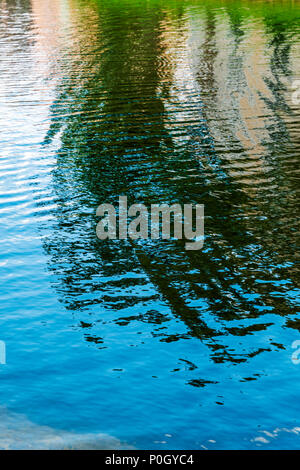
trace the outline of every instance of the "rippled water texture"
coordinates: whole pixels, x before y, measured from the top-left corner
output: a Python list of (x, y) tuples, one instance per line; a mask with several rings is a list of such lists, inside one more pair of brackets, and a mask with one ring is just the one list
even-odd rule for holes
[[(300, 104), (292, 98), (294, 80), (300, 80), (300, 3), (296, 1), (90, 0), (0, 0), (0, 111), (1, 129), (0, 192), (1, 244), (0, 339), (6, 343), (7, 364), (0, 364), (0, 448), (41, 447), (98, 447), (158, 449), (300, 448), (300, 420), (299, 399), (300, 365), (292, 362), (293, 342), (300, 339), (297, 306), (299, 299), (296, 262), (298, 232), (296, 194), (299, 184), (299, 152)], [(95, 234), (97, 205), (105, 202), (117, 204), (119, 195), (127, 195), (129, 203), (201, 203), (205, 205), (205, 244), (201, 251), (185, 251), (184, 241), (99, 241)]]

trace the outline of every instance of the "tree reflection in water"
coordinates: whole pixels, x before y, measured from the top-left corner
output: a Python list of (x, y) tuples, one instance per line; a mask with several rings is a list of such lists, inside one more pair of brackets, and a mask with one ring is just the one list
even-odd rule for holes
[[(239, 363), (283, 345), (269, 343), (264, 349), (257, 345), (253, 333), (265, 330), (273, 324), (277, 315), (287, 317), (290, 326), (296, 307), (292, 296), (287, 295), (296, 285), (294, 250), (296, 232), (294, 222), (296, 181), (293, 172), (299, 142), (291, 137), (289, 120), (293, 119), (284, 88), (291, 69), (290, 56), (295, 19), (291, 15), (279, 23), (276, 10), (260, 12), (258, 27), (250, 25), (245, 10), (229, 3), (222, 15), (216, 13), (210, 1), (189, 14), (189, 2), (173, 5), (170, 10), (160, 2), (142, 7), (132, 1), (123, 8), (116, 2), (88, 3), (92, 15), (77, 13), (77, 44), (66, 47), (66, 70), (52, 107), (52, 123), (45, 140), (48, 145), (59, 131), (61, 143), (53, 176), (57, 205), (54, 224), (44, 246), (50, 256), (49, 267), (57, 276), (56, 288), (64, 305), (72, 311), (93, 313), (88, 323), (82, 315), (81, 327), (89, 329), (84, 337), (101, 348), (106, 346), (105, 339), (93, 333), (94, 322), (108, 322), (126, 327), (134, 320), (153, 324), (152, 335), (166, 343), (195, 337), (207, 345), (213, 361)], [(98, 241), (95, 235), (96, 208), (101, 202), (117, 205), (119, 195), (128, 195), (128, 204), (137, 203), (205, 203), (205, 245), (202, 251), (185, 252), (184, 241)], [(167, 323), (172, 315), (185, 324), (186, 334), (168, 331)], [(249, 53), (249, 43), (254, 37), (261, 55)], [(89, 17), (93, 17), (93, 29), (89, 35)], [(260, 47), (267, 48), (269, 56), (264, 55)]]

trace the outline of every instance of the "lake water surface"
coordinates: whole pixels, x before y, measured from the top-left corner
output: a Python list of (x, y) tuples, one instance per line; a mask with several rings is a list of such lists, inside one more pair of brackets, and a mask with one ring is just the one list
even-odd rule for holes
[[(297, 266), (297, 192), (299, 188), (300, 124), (300, 96), (295, 93), (295, 82), (300, 79), (300, 1), (185, 0), (0, 0), (0, 277), (0, 338), (6, 345), (6, 364), (0, 364), (0, 448), (84, 448), (201, 449), (300, 448), (300, 364), (292, 360), (293, 343), (300, 340), (299, 297), (299, 270)], [(95, 236), (97, 206), (102, 203), (118, 204), (119, 195), (127, 195), (129, 203), (197, 203), (205, 205), (205, 241), (202, 251), (186, 251), (181, 240), (101, 241)]]

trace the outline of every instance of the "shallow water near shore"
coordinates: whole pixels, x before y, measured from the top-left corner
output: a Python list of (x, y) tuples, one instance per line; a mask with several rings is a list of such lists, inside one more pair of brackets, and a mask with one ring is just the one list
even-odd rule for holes
[[(299, 299), (299, 270), (297, 266), (299, 162), (300, 103), (294, 88), (300, 77), (300, 1), (125, 0), (0, 0), (0, 140), (0, 340), (6, 343), (6, 364), (0, 364), (0, 448), (90, 448), (203, 449), (300, 448), (300, 418), (299, 403), (300, 366), (294, 342), (300, 340)], [(118, 204), (119, 195), (126, 195), (129, 203), (205, 204), (205, 240), (203, 250), (187, 252), (181, 240), (98, 240), (96, 236), (96, 207), (103, 203)]]
[(105, 450), (129, 450), (134, 448), (127, 445), (110, 436), (103, 434), (83, 434), (68, 432), (51, 428), (47, 426), (41, 426), (29, 421), (25, 415), (14, 413), (2, 407), (0, 410), (0, 450), (94, 450), (100, 449)]

